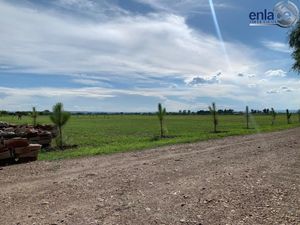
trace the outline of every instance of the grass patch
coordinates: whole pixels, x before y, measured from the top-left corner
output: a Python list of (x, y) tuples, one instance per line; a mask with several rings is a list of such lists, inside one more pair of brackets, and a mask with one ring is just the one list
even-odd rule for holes
[[(278, 115), (274, 126), (271, 126), (271, 115), (260, 115), (252, 116), (250, 129), (245, 129), (245, 117), (241, 115), (230, 115), (218, 116), (219, 122), (218, 133), (212, 133), (213, 127), (211, 116), (202, 115), (178, 116), (177, 115), (167, 116), (165, 121), (168, 131), (167, 138), (156, 138), (159, 134), (159, 123), (156, 116), (142, 115), (111, 115), (107, 116), (99, 115), (87, 115), (85, 116), (72, 116), (70, 120), (64, 129), (64, 136), (68, 144), (76, 145), (78, 147), (62, 151), (46, 152), (42, 152), (38, 155), (40, 160), (53, 160), (114, 153), (138, 150), (173, 144), (185, 143), (218, 138), (222, 138), (228, 136), (249, 134), (282, 130), (299, 126), (299, 124), (296, 120), (297, 117), (293, 115), (294, 120), (292, 124), (287, 124), (286, 115)], [(0, 117), (0, 121), (5, 121), (18, 124), (31, 123), (32, 119), (29, 117), (24, 117), (21, 121), (11, 117)], [(49, 117), (41, 116), (37, 118), (37, 123), (50, 123)]]

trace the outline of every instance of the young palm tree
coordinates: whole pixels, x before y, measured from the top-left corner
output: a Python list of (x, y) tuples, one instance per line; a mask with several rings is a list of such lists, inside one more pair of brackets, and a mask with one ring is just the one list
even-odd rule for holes
[(277, 114), (274, 109), (275, 108), (271, 108), (272, 124), (271, 122), (272, 127), (275, 123), (276, 118)]
[(246, 106), (246, 128), (249, 129), (249, 108), (250, 107)]
[(32, 110), (31, 116), (33, 120), (33, 126), (35, 127), (37, 125), (36, 120), (37, 120), (38, 112), (37, 112), (35, 107), (33, 107)]
[(63, 140), (62, 131), (62, 127), (66, 124), (70, 117), (70, 113), (64, 111), (62, 103), (57, 103), (57, 104), (53, 106), (53, 111), (51, 115), (50, 116), (51, 121), (58, 127), (59, 133), (59, 146), (62, 150), (63, 146)]
[(298, 117), (298, 121), (300, 124), (300, 110), (297, 111)]
[(214, 128), (214, 132), (217, 133), (217, 124), (218, 126), (217, 112), (216, 105), (213, 101), (212, 106), (209, 106), (209, 111), (211, 112), (213, 119)]
[(157, 114), (160, 124), (160, 137), (163, 138), (164, 136), (164, 129), (163, 127), (164, 123), (163, 125), (165, 114), (166, 116), (166, 108), (163, 108), (160, 102), (158, 105), (158, 110)]
[(286, 111), (287, 123), (290, 124), (291, 122), (291, 118), (292, 114), (290, 113), (288, 109)]

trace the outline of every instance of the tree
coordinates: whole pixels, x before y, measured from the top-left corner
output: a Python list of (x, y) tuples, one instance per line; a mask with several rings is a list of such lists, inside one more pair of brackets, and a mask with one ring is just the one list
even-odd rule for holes
[(274, 109), (275, 108), (271, 108), (272, 124), (271, 122), (272, 127), (275, 123), (276, 118), (277, 114)]
[(166, 114), (166, 108), (163, 108), (160, 102), (158, 105), (158, 110), (157, 115), (159, 120), (160, 126), (160, 137), (163, 138), (164, 136), (164, 126), (163, 128), (164, 122), (164, 118)]
[(298, 121), (300, 124), (300, 110), (297, 111), (298, 117)]
[(17, 116), (18, 120), (22, 120), (22, 116), (23, 116), (22, 112), (17, 111), (15, 114)]
[(0, 110), (0, 117), (7, 115), (8, 115), (8, 112), (4, 110)]
[(246, 128), (249, 129), (249, 108), (250, 107), (246, 106)]
[(286, 111), (287, 123), (290, 124), (291, 122), (291, 118), (292, 114), (290, 113), (288, 109)]
[(51, 115), (50, 116), (51, 121), (58, 127), (59, 133), (59, 146), (62, 150), (63, 146), (63, 142), (62, 127), (66, 124), (69, 119), (71, 114), (69, 112), (65, 112), (63, 108), (63, 104), (62, 103), (58, 103), (53, 106), (53, 111)]
[(266, 114), (268, 114), (268, 109), (264, 108), (266, 109), (263, 109), (263, 113)]
[(33, 107), (32, 110), (31, 116), (33, 120), (33, 126), (35, 127), (37, 125), (36, 120), (37, 120), (38, 112), (37, 112), (35, 107)]
[(42, 111), (38, 114), (43, 115), (50, 115), (52, 113), (48, 110), (43, 110), (45, 111)]
[(289, 35), (289, 47), (293, 49), (292, 58), (294, 59), (294, 63), (292, 67), (292, 69), (298, 73), (300, 73), (300, 41), (299, 43), (300, 37), (300, 22), (298, 22), (294, 29), (293, 29)]
[(213, 118), (214, 132), (215, 133), (217, 133), (217, 124), (218, 126), (217, 112), (216, 105), (213, 101), (212, 106), (209, 106), (209, 110)]

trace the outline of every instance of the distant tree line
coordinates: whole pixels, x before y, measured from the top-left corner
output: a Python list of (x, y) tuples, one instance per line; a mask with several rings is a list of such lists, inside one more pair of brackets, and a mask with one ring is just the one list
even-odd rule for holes
[[(16, 111), (14, 112), (10, 111), (0, 110), (0, 116), (19, 116), (17, 115), (26, 116), (30, 116), (32, 115), (32, 111)], [(45, 111), (39, 111), (38, 114), (41, 115), (49, 115), (52, 113), (48, 110), (43, 110)]]
[[(73, 115), (156, 115), (156, 112), (70, 112), (72, 116)], [(180, 110), (177, 112), (166, 112), (167, 115), (209, 115), (212, 113), (208, 110), (200, 110), (196, 111), (186, 110)], [(15, 116), (19, 116), (17, 115), (26, 116), (32, 116), (32, 111), (16, 111), (14, 112), (10, 111), (0, 110), (0, 116), (8, 116), (6, 115)], [(232, 109), (218, 109), (217, 112), (220, 115), (240, 115), (244, 114), (244, 111), (236, 111)], [(261, 110), (255, 109), (249, 109), (249, 113), (254, 114), (261, 114), (272, 115), (272, 107), (271, 109), (267, 108), (265, 108)], [(44, 111), (37, 111), (38, 115), (44, 116), (43, 115), (47, 116), (51, 115), (51, 111), (47, 110), (42, 110)], [(284, 111), (280, 112), (277, 112), (283, 114), (286, 112)]]

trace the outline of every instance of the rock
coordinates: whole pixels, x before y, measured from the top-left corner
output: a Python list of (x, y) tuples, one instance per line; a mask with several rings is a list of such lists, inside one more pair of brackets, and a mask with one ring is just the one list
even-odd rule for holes
[(88, 177), (91, 176), (96, 176), (98, 174), (96, 173), (88, 173), (84, 176)]
[(5, 137), (3, 138), (7, 139), (15, 137), (27, 138), (28, 139), (30, 143), (39, 144), (40, 144), (44, 147), (46, 147), (50, 145), (53, 138), (57, 136), (58, 132), (56, 127), (51, 125), (39, 125), (35, 127), (28, 125), (15, 126), (15, 125), (0, 122), (0, 137)]
[(8, 148), (14, 148), (27, 147), (29, 145), (29, 141), (25, 138), (11, 138), (13, 139), (5, 140), (4, 141), (4, 145)]
[(97, 199), (99, 202), (103, 202), (105, 200), (103, 198), (99, 198)]
[(23, 158), (29, 159), (32, 161), (36, 160), (41, 147), (45, 148), (50, 146), (53, 138), (57, 136), (57, 127), (50, 125), (39, 125), (35, 127), (31, 125), (16, 125), (0, 122), (0, 159), (12, 159), (17, 160)]

